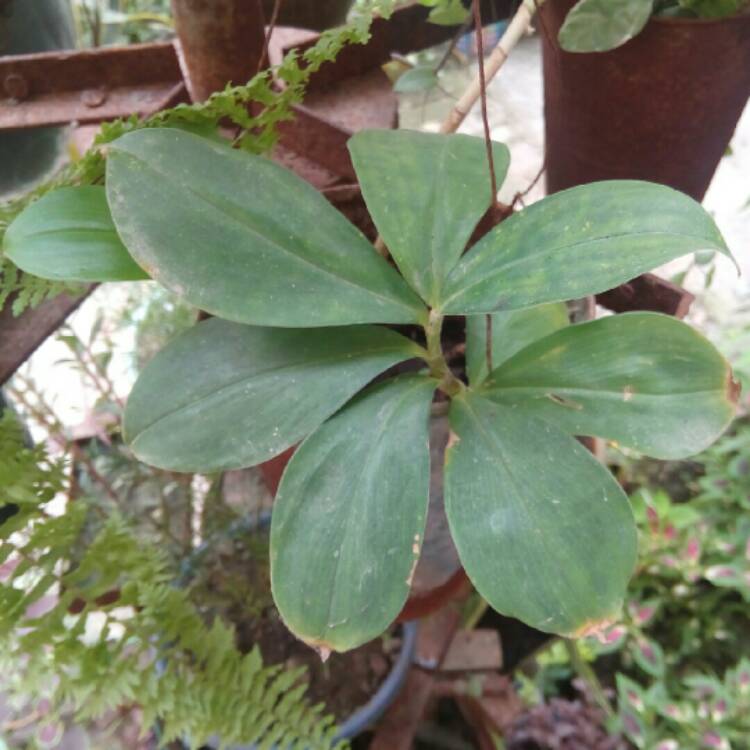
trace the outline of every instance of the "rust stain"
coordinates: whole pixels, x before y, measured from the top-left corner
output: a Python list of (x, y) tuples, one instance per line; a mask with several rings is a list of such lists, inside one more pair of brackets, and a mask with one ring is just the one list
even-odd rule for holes
[(728, 368), (727, 374), (726, 391), (729, 400), (732, 405), (737, 406), (741, 392), (741, 384), (739, 381), (735, 380), (731, 368)]
[(419, 559), (418, 554), (418, 549), (417, 549), (411, 568), (406, 580), (406, 585), (411, 588), (414, 579), (414, 575), (418, 564)]
[(333, 652), (337, 652), (338, 650), (330, 644), (324, 641), (316, 639), (299, 638), (303, 643), (317, 652), (322, 662), (325, 663)]
[(418, 557), (420, 550), (420, 538), (421, 540), (420, 534), (415, 534), (412, 549), (413, 554)]
[(599, 636), (610, 627), (616, 623), (619, 618), (615, 617), (609, 617), (598, 620), (589, 620), (585, 622), (577, 629), (568, 635), (569, 638), (577, 639), (592, 636)]

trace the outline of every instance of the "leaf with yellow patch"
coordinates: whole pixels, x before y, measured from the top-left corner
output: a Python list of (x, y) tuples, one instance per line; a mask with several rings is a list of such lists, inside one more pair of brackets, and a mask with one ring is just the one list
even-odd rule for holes
[(726, 428), (735, 414), (737, 393), (728, 363), (710, 342), (689, 326), (673, 318), (653, 313), (628, 313), (581, 324), (557, 331), (522, 350), (494, 371), (481, 387), (482, 395), (496, 403), (509, 406), (524, 414), (540, 417), (572, 434), (607, 438), (657, 458), (674, 459), (697, 453), (709, 446)]

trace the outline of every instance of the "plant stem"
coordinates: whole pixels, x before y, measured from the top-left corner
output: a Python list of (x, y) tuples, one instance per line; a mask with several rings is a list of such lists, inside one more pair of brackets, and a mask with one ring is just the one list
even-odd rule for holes
[(426, 361), (430, 369), (431, 375), (440, 381), (439, 388), (449, 396), (455, 396), (463, 390), (464, 386), (452, 373), (443, 354), (441, 339), (442, 328), (444, 317), (435, 310), (431, 310), (426, 324), (424, 328), (426, 336), (427, 348), (427, 357)]
[(483, 30), (479, 0), (473, 0), (472, 5), (478, 53), (478, 70), (482, 116), (490, 177), (490, 206), (494, 205), (497, 198), (498, 187), (494, 162), (493, 149), (488, 114), (486, 87)]
[[(545, 0), (523, 0), (502, 38), (486, 61), (486, 83), (490, 82), (500, 70), (519, 41), (526, 32), (538, 8), (543, 4)], [(445, 133), (453, 133), (459, 128), (465, 118), (476, 103), (480, 96), (482, 88), (479, 76), (477, 76), (449, 114), (443, 123), (440, 132)]]
[(608, 718), (615, 717), (615, 711), (607, 698), (603, 688), (597, 676), (592, 668), (583, 658), (578, 648), (576, 641), (571, 639), (564, 638), (562, 639), (573, 667), (578, 676), (583, 680), (591, 692), (592, 697)]
[(480, 595), (476, 594), (476, 599), (473, 603), (472, 607), (465, 617), (462, 627), (465, 630), (472, 630), (476, 628), (482, 618), (489, 608), (488, 602)]

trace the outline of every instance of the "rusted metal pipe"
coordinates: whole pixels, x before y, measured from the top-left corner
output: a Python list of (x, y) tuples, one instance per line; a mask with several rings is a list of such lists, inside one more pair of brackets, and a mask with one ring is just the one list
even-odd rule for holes
[(225, 87), (228, 83), (241, 84), (250, 79), (261, 66), (265, 36), (265, 23), (261, 0), (171, 0), (178, 40), (177, 50), (181, 67), (192, 101), (203, 101), (212, 93)]
[(168, 106), (174, 90), (183, 80), (173, 43), (167, 42), (125, 47), (107, 47), (89, 50), (57, 51), (0, 57), (0, 132), (9, 129), (43, 127), (76, 121), (80, 124), (92, 123), (133, 114), (144, 115)]

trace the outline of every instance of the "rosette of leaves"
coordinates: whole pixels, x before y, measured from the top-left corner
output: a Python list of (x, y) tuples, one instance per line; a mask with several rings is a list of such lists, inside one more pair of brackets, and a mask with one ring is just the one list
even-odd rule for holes
[(731, 16), (747, 10), (750, 5), (747, 0), (579, 0), (568, 14), (559, 34), (559, 41), (562, 48), (570, 52), (602, 52), (617, 48), (639, 34), (652, 16), (692, 18), (719, 18)]
[[(285, 471), (274, 509), (271, 534), (272, 591), (277, 605), (290, 630), (318, 649), (348, 650), (382, 633), (403, 607), (423, 541), (429, 486), (428, 420), (435, 394), (450, 402), (451, 439), (445, 457), (445, 499), (450, 528), (467, 574), (493, 607), (548, 632), (583, 635), (617, 617), (636, 558), (636, 530), (627, 498), (610, 474), (574, 437), (596, 435), (663, 459), (690, 455), (709, 445), (732, 419), (736, 394), (729, 367), (713, 346), (684, 323), (652, 313), (632, 313), (568, 327), (560, 302), (603, 291), (673, 258), (702, 249), (729, 253), (712, 219), (695, 201), (666, 187), (631, 181), (590, 184), (551, 196), (504, 221), (466, 251), (472, 233), (489, 204), (485, 143), (481, 139), (399, 131), (365, 131), (354, 136), (349, 146), (367, 205), (396, 265), (389, 264), (350, 223), (304, 181), (270, 161), (179, 130), (159, 129), (129, 133), (109, 147), (106, 187), (54, 193), (32, 205), (6, 232), (5, 251), (22, 269), (86, 280), (149, 276), (213, 317), (173, 340), (144, 370), (128, 400), (124, 436), (139, 459), (168, 470), (210, 472), (259, 464), (302, 442)], [(468, 384), (452, 373), (441, 346), (441, 326), (447, 316), (467, 316)], [(412, 374), (374, 379), (408, 359), (418, 363)], [(495, 144), (495, 162), (501, 178), (508, 164), (507, 148)], [(386, 325), (412, 326), (412, 339)]]

